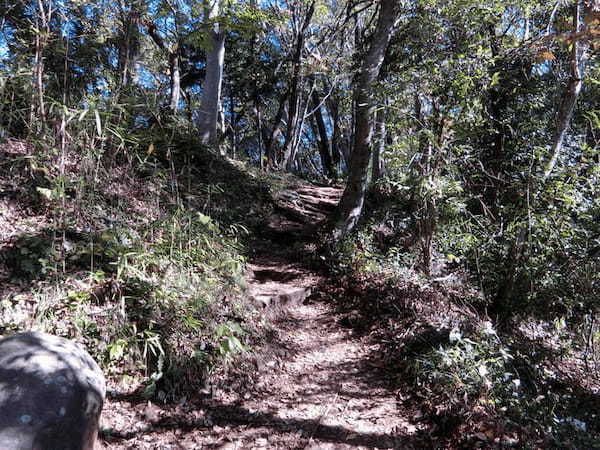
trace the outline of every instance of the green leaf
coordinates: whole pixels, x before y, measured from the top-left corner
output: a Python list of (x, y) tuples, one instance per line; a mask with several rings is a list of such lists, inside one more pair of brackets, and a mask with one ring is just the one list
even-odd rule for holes
[(498, 85), (500, 80), (501, 73), (499, 72), (495, 72), (492, 76), (491, 82), (490, 85), (493, 86)]
[(111, 344), (109, 348), (109, 357), (112, 361), (119, 360), (123, 357), (125, 350), (127, 346), (127, 342), (123, 339), (118, 339), (115, 343)]
[(203, 225), (207, 225), (211, 222), (212, 218), (201, 213), (198, 213), (198, 217), (201, 224)]

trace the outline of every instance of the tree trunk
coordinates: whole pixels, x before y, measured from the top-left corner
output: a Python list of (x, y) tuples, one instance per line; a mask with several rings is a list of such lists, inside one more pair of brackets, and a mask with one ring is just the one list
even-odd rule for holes
[(120, 87), (126, 87), (133, 81), (135, 72), (135, 67), (139, 53), (140, 45), (138, 27), (141, 15), (140, 6), (137, 1), (119, 1), (121, 24), (121, 36), (118, 43), (118, 69), (120, 76)]
[(293, 72), (290, 87), (287, 128), (284, 149), (284, 159), (283, 164), (285, 169), (289, 171), (293, 169), (293, 165), (297, 150), (300, 132), (298, 124), (300, 104), (301, 65), (305, 39), (305, 34), (314, 13), (316, 2), (313, 0), (310, 5), (307, 11), (302, 24), (296, 35), (296, 44), (292, 63), (293, 65)]
[(148, 21), (146, 25), (148, 33), (157, 46), (165, 53), (167, 54), (169, 66), (170, 80), (170, 97), (169, 106), (172, 112), (176, 112), (178, 108), (181, 95), (181, 83), (180, 64), (179, 45), (177, 44), (175, 48), (171, 49), (167, 47), (162, 38), (156, 29), (156, 25)]
[(283, 116), (285, 112), (285, 107), (289, 93), (287, 90), (283, 95), (280, 100), (279, 107), (276, 114), (275, 118), (273, 122), (272, 129), (269, 135), (265, 141), (265, 153), (268, 161), (270, 165), (274, 167), (278, 166), (278, 162), (273, 149), (273, 145), (275, 140), (281, 131), (281, 123)]
[[(541, 180), (542, 184), (548, 179), (555, 166), (561, 151), (565, 136), (573, 115), (574, 108), (582, 88), (584, 76), (584, 66), (585, 54), (589, 44), (580, 42), (575, 40), (572, 47), (570, 66), (571, 72), (569, 82), (558, 112), (556, 128), (551, 146), (550, 157), (544, 167), (543, 175)], [(574, 15), (574, 27), (576, 32), (580, 32), (584, 27), (584, 0), (577, 0), (576, 11)]]
[[(34, 66), (35, 64), (34, 81), (35, 89), (33, 92), (37, 93), (37, 99), (33, 93), (34, 100), (32, 103), (31, 122), (33, 123), (36, 119), (40, 119), (42, 123), (45, 122), (44, 88), (43, 81), (44, 66), (43, 57), (44, 49), (43, 40), (38, 31), (36, 35), (35, 44), (35, 59)], [(39, 26), (39, 20), (37, 22)]]
[[(574, 108), (582, 88), (584, 76), (585, 54), (589, 45), (588, 43), (574, 40), (571, 53), (570, 66), (570, 78), (557, 114), (555, 131), (552, 139), (549, 158), (544, 165), (543, 171), (536, 180), (531, 180), (529, 188), (530, 203), (529, 208), (533, 208), (537, 202), (539, 196), (552, 172), (555, 167), (561, 152), (564, 140), (573, 115)], [(504, 280), (498, 291), (491, 313), (501, 317), (505, 316), (509, 308), (509, 302), (515, 290), (519, 268), (525, 261), (525, 246), (530, 224), (522, 224), (515, 239), (510, 248), (507, 257), (506, 270)], [(585, 0), (577, 0), (573, 21), (574, 28), (576, 33), (581, 32), (585, 26), (584, 22), (585, 10)], [(598, 8), (598, 0), (594, 2), (593, 9)]]
[(325, 123), (322, 112), (322, 107), (320, 98), (316, 90), (314, 90), (312, 96), (312, 106), (315, 110), (314, 113), (314, 120), (318, 134), (318, 139), (319, 151), (323, 168), (328, 177), (332, 179), (336, 179), (336, 173), (333, 165), (330, 148), (329, 140)]
[(180, 65), (179, 52), (176, 48), (175, 50), (169, 53), (170, 81), (170, 87), (171, 91), (170, 100), (170, 108), (172, 112), (176, 112), (178, 108), (180, 100), (181, 94), (181, 84)]
[(373, 128), (372, 118), (375, 111), (374, 84), (378, 78), (388, 46), (394, 32), (399, 8), (396, 0), (382, 0), (376, 28), (367, 53), (362, 63), (361, 68), (356, 80), (354, 93), (356, 108), (356, 125), (354, 147), (350, 157), (347, 185), (337, 210), (333, 240), (336, 242), (340, 240), (355, 227), (362, 212), (367, 186), (369, 161), (371, 157)]
[(264, 171), (265, 161), (263, 150), (263, 142), (262, 135), (263, 137), (262, 117), (258, 100), (255, 101), (254, 109), (258, 130), (257, 136), (258, 136), (259, 161), (259, 168)]
[(507, 137), (511, 131), (505, 122), (505, 118), (511, 97), (506, 86), (509, 80), (503, 68), (504, 61), (500, 57), (501, 50), (499, 41), (501, 38), (497, 36), (494, 24), (490, 24), (488, 28), (491, 53), (495, 61), (490, 70), (491, 75), (497, 74), (498, 78), (497, 84), (489, 88), (487, 109), (490, 121), (491, 131), (484, 142), (485, 156), (483, 161), (486, 171), (492, 176), (489, 176), (483, 194), (485, 203), (496, 218), (499, 214), (499, 197), (502, 186), (500, 181), (503, 177), (503, 162), (507, 157), (505, 150)]
[[(207, 54), (206, 69), (206, 75), (203, 88), (198, 120), (198, 126), (200, 134), (200, 139), (203, 144), (216, 145), (218, 140), (218, 127), (221, 98), (221, 94), (225, 48), (225, 35), (220, 28), (219, 24), (215, 23), (212, 30), (209, 31), (209, 50)], [(216, 18), (219, 14), (219, 0), (205, 0), (205, 13), (207, 19), (212, 20)]]
[(32, 125), (36, 118), (40, 120), (38, 131), (42, 130), (46, 121), (46, 112), (44, 94), (44, 71), (45, 67), (44, 60), (44, 54), (51, 31), (50, 27), (53, 11), (52, 2), (47, 1), (37, 0), (37, 6), (35, 48), (34, 90), (35, 94), (33, 94), (35, 101), (32, 101), (31, 118)]
[(387, 136), (386, 117), (386, 109), (382, 108), (377, 111), (376, 118), (376, 125), (377, 145), (373, 148), (372, 169), (372, 181), (377, 181), (383, 176), (384, 170), (384, 165), (383, 154), (385, 150)]
[(341, 133), (339, 109), (339, 100), (337, 96), (328, 103), (329, 113), (333, 123), (333, 132), (331, 140), (331, 148), (333, 164), (336, 172), (341, 170), (342, 151), (340, 147)]
[(588, 121), (587, 127), (586, 138), (586, 143), (590, 149), (594, 150), (598, 150), (600, 147), (600, 129), (596, 128), (592, 122)]

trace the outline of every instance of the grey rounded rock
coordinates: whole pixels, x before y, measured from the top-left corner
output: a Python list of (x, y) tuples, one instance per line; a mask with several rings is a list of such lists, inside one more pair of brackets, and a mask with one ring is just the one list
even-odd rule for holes
[(100, 416), (106, 393), (105, 379), (99, 367), (87, 352), (77, 344), (66, 339), (42, 333), (29, 332), (10, 336), (0, 340), (0, 450), (92, 450), (97, 436)]

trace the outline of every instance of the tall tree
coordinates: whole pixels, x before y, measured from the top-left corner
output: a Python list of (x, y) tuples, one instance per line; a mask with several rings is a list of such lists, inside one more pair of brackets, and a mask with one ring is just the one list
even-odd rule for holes
[(300, 123), (303, 118), (300, 117), (301, 111), (300, 92), (302, 77), (301, 67), (302, 65), (302, 58), (305, 47), (306, 33), (312, 19), (315, 9), (316, 1), (311, 1), (303, 16), (297, 17), (297, 8), (293, 9), (294, 24), (295, 30), (295, 42), (292, 59), (292, 73), (290, 85), (287, 125), (284, 148), (284, 158), (283, 165), (287, 170), (291, 170), (295, 159), (300, 137), (301, 131)]
[[(600, 12), (600, 0), (587, 1), (583, 0), (576, 0), (573, 16), (573, 28), (572, 41), (569, 62), (569, 79), (556, 114), (554, 129), (552, 136), (548, 158), (542, 165), (541, 174), (531, 174), (528, 188), (530, 199), (529, 209), (535, 207), (541, 192), (554, 170), (560, 156), (565, 138), (572, 119), (576, 103), (582, 88), (585, 75), (584, 71), (589, 47), (589, 36), (585, 35), (586, 28), (585, 19), (588, 14)], [(502, 317), (505, 313), (514, 290), (518, 270), (522, 267), (525, 256), (525, 245), (528, 232), (532, 225), (529, 220), (526, 224), (522, 223), (508, 253), (504, 279), (499, 288), (492, 311)]]
[(134, 79), (135, 73), (135, 68), (140, 52), (140, 34), (139, 27), (144, 6), (140, 0), (118, 0), (118, 16), (120, 28), (117, 42), (118, 48), (118, 61), (119, 81), (121, 86), (125, 87), (131, 84)]
[(323, 115), (322, 106), (322, 101), (316, 88), (312, 92), (312, 108), (314, 109), (313, 118), (314, 128), (316, 131), (315, 135), (317, 136), (320, 158), (321, 156), (321, 164), (325, 172), (330, 179), (336, 179), (336, 173), (331, 154), (330, 143), (328, 136), (327, 129)]
[(53, 1), (47, 1), (37, 0), (36, 7), (35, 22), (35, 45), (34, 82), (35, 88), (33, 96), (34, 101), (32, 101), (31, 118), (32, 122), (36, 119), (40, 119), (41, 123), (46, 122), (45, 89), (44, 79), (45, 61), (45, 51), (51, 36), (51, 22), (56, 8)]
[[(177, 111), (181, 95), (181, 70), (180, 66), (181, 56), (181, 39), (178, 32), (174, 43), (170, 45), (166, 44), (164, 40), (158, 31), (155, 23), (148, 21), (146, 23), (149, 35), (161, 51), (165, 53), (168, 61), (170, 80), (170, 96), (169, 107), (173, 112)], [(177, 18), (179, 15), (175, 10), (173, 15), (174, 17), (175, 27), (177, 31)]]
[(395, 31), (399, 15), (400, 7), (396, 0), (382, 0), (380, 4), (376, 26), (370, 41), (368, 49), (355, 80), (354, 91), (354, 98), (356, 107), (355, 135), (353, 148), (350, 156), (348, 177), (347, 184), (336, 213), (333, 237), (334, 241), (338, 241), (354, 229), (361, 215), (367, 188), (369, 163), (372, 155), (373, 127), (373, 120), (376, 109), (375, 88), (389, 43)]
[(202, 90), (202, 97), (199, 111), (198, 112), (198, 127), (200, 134), (200, 139), (203, 144), (207, 144), (216, 145), (218, 138), (218, 128), (219, 116), (221, 109), (221, 94), (223, 78), (223, 71), (225, 51), (225, 33), (223, 28), (219, 22), (220, 6), (220, 0), (205, 0), (204, 6), (205, 16), (205, 21), (208, 27), (207, 51), (206, 66), (206, 74)]

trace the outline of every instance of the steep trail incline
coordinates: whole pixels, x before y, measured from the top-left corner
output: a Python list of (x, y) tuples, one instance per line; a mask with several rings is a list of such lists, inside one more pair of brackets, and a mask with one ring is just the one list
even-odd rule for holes
[(307, 298), (319, 280), (319, 276), (311, 266), (313, 256), (310, 251), (314, 249), (314, 232), (319, 224), (327, 218), (327, 214), (334, 209), (341, 195), (341, 189), (305, 185), (299, 188), (285, 190), (276, 197), (276, 212), (270, 218), (265, 228), (262, 239), (256, 242), (254, 246), (255, 253), (249, 266), (248, 279), (251, 295), (257, 303), (267, 309), (288, 309), (291, 305), (300, 303)]
[[(402, 442), (417, 431), (400, 408), (395, 394), (386, 388), (387, 381), (378, 375), (376, 353), (367, 336), (355, 336), (350, 329), (344, 328), (332, 306), (311, 301), (311, 292), (317, 288), (323, 276), (314, 266), (315, 227), (335, 206), (341, 194), (339, 189), (303, 185), (283, 192), (278, 196), (276, 213), (266, 226), (262, 237), (256, 244), (247, 277), (250, 293), (257, 303), (273, 321), (273, 333), (270, 346), (256, 361), (257, 382), (243, 394), (218, 389), (196, 404), (185, 404), (169, 409), (156, 409), (142, 402), (131, 406), (135, 412), (127, 420), (140, 430), (104, 442), (105, 448), (222, 449), (303, 449), (410, 448)], [(114, 408), (117, 401), (111, 401), (110, 407)]]

